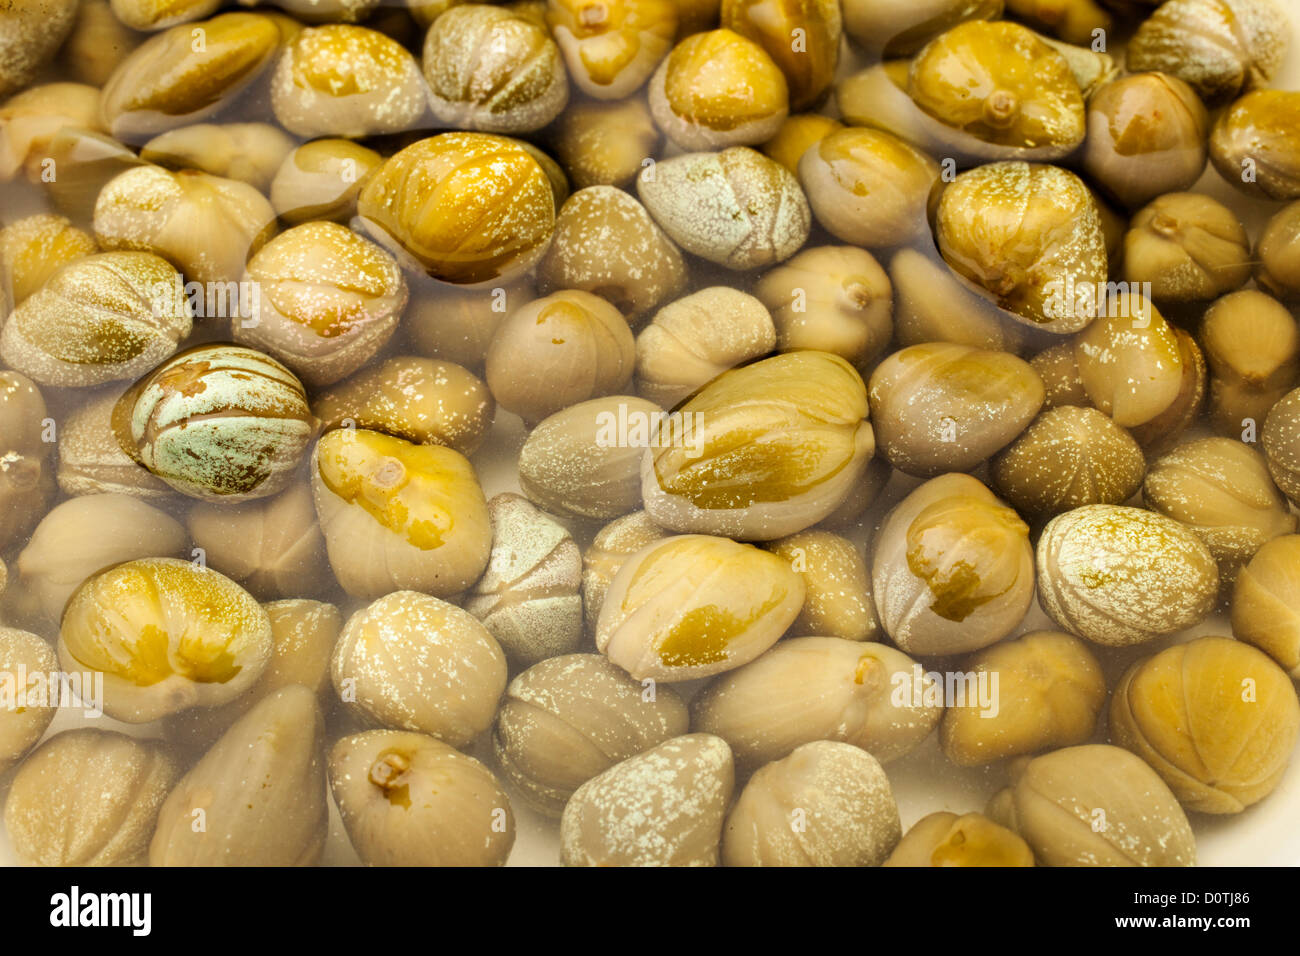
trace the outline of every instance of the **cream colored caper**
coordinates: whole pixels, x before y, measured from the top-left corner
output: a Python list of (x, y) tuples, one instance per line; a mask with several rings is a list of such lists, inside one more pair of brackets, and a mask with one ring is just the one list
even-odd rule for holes
[(519, 134), (538, 130), (554, 120), (568, 101), (568, 79), (561, 53), (543, 25), (504, 8), (471, 2), (455, 6), (434, 22), (425, 39), (422, 58), (424, 75), (429, 85), (429, 101), (434, 115), (444, 124), (460, 129)]
[(358, 138), (413, 129), (426, 110), (427, 88), (414, 57), (400, 44), (374, 29), (348, 24), (329, 24), (302, 30), (284, 50), (271, 78), (271, 103), (277, 120), (290, 132), (306, 138), (325, 136)]
[(935, 812), (921, 819), (904, 834), (894, 851), (882, 865), (886, 867), (939, 867), (962, 866), (985, 867), (1032, 867), (1034, 863), (1033, 853), (1026, 842), (1012, 831), (981, 814), (969, 813), (959, 816), (950, 812)]
[(732, 147), (716, 153), (691, 153), (666, 159), (645, 167), (637, 178), (637, 192), (650, 214), (671, 238), (686, 251), (717, 264), (737, 270), (769, 266), (789, 258), (806, 242), (811, 224), (811, 210), (795, 176), (777, 162), (747, 147)]
[[(0, 772), (6, 771), (20, 760), (39, 741), (55, 715), (62, 698), (49, 699), (49, 677), (58, 673), (59, 665), (58, 658), (48, 642), (34, 633), (10, 627), (0, 626), (0, 695), (4, 696), (0, 710)], [(62, 687), (56, 678), (56, 690)]]
[(226, 703), (215, 707), (182, 711), (167, 718), (164, 727), (167, 737), (185, 746), (206, 750), (241, 716), (264, 698), (286, 686), (300, 685), (312, 691), (323, 708), (332, 689), (330, 681), (330, 661), (344, 620), (334, 605), (308, 599), (294, 598), (272, 602), (262, 605), (271, 623), (273, 645), (270, 658), (258, 681), (247, 691)]
[(1029, 364), (1011, 354), (940, 342), (911, 346), (889, 356), (875, 368), (867, 385), (876, 437), (884, 456), (898, 469), (921, 477), (972, 469), (1013, 440), (1039, 412), (1045, 396), (1044, 384)]
[(57, 477), (59, 489), (71, 496), (106, 493), (119, 493), (150, 501), (171, 497), (176, 493), (167, 484), (129, 457), (117, 439), (112, 423), (113, 412), (121, 395), (118, 388), (110, 387), (107, 391), (99, 393), (72, 412), (62, 424), (57, 433), (58, 453)]
[(866, 751), (845, 742), (815, 741), (797, 747), (789, 756), (760, 768), (747, 783), (727, 817), (722, 844), (722, 864), (729, 866), (877, 866), (883, 862), (901, 838), (901, 824), (890, 784), (878, 760)]
[(1195, 863), (1196, 845), (1191, 826), (1173, 794), (1152, 768), (1125, 749), (1104, 745), (1085, 745), (1054, 751), (1029, 762), (1014, 785), (1009, 802), (1015, 830), (1027, 841), (1039, 863), (1049, 866), (1189, 866)]
[(332, 384), (365, 364), (383, 347), (395, 331), (408, 297), (407, 285), (396, 261), (383, 249), (344, 226), (334, 222), (312, 222), (296, 226), (275, 237), (250, 257), (241, 282), (258, 290), (248, 315), (233, 324), (235, 341), (272, 353), (311, 387)]
[(824, 246), (803, 250), (759, 280), (754, 293), (771, 312), (776, 329), (776, 345), (780, 350), (815, 349), (840, 355), (859, 368), (868, 367), (886, 347), (893, 333), (891, 286), (889, 278), (869, 251), (851, 246)]
[(1271, 409), (1290, 389), (1300, 375), (1300, 325), (1288, 309), (1270, 296), (1256, 290), (1241, 290), (1218, 299), (1206, 312), (1202, 321), (1200, 335), (1210, 373), (1210, 405), (1211, 421), (1218, 432), (1239, 438), (1245, 429), (1263, 422)]
[(329, 783), (353, 848), (368, 866), (499, 866), (505, 863), (515, 840), (515, 823), (509, 800), (493, 773), (477, 760), (423, 734), (390, 730), (374, 730), (345, 737), (335, 744), (329, 754)]
[[(1085, 742), (1092, 736), (1108, 692), (1101, 665), (1083, 641), (1062, 632), (1039, 631), (984, 649), (967, 661), (968, 673), (975, 675), (975, 688), (967, 684), (966, 699), (946, 710), (940, 729), (940, 741), (947, 756), (957, 765), (970, 766)], [(981, 686), (989, 687), (988, 700), (976, 691)]]
[(671, 48), (679, 23), (679, 4), (673, 0), (602, 0), (593, 4), (587, 0), (548, 0), (546, 20), (564, 56), (574, 83), (587, 95), (602, 100), (621, 100), (642, 86)]
[(806, 350), (779, 355), (722, 374), (666, 418), (646, 453), (642, 468), (642, 488), (645, 510), (658, 524), (676, 531), (726, 535), (751, 540), (767, 540), (802, 531), (836, 511), (862, 476), (875, 449), (871, 426), (863, 419), (867, 412), (866, 390), (859, 375), (842, 357)]
[(618, 763), (688, 731), (688, 707), (671, 687), (654, 687), (651, 691), (601, 654), (568, 654), (538, 662), (510, 681), (493, 730), (493, 749), (504, 774), (531, 806), (550, 817), (559, 817), (568, 799), (579, 786)]
[(635, 366), (636, 346), (630, 328), (619, 310), (598, 295), (574, 289), (557, 292), (528, 303), (513, 312), (497, 329), (485, 359), (485, 377), (495, 399), (504, 408), (521, 416), (527, 422), (536, 422), (567, 407), (592, 398), (626, 390)]
[(802, 637), (785, 640), (746, 666), (716, 679), (692, 700), (692, 729), (721, 736), (731, 747), (740, 766), (751, 769), (782, 758), (801, 745), (815, 740), (836, 740), (859, 746), (884, 764), (911, 751), (936, 728), (943, 712), (941, 691), (906, 654), (882, 644), (827, 637)]
[(179, 763), (160, 742), (137, 739), (112, 731), (86, 727), (56, 734), (35, 751), (15, 776), (5, 803), (4, 824), (18, 857), (26, 863), (45, 866), (129, 866), (144, 862), (162, 803), (183, 772)]
[(1181, 346), (1174, 330), (1152, 303), (1136, 292), (1125, 291), (1110, 300), (1104, 313), (1074, 339), (1074, 349), (1080, 378), (1091, 402), (1120, 426), (1133, 427), (1146, 424), (1170, 408), (1178, 398), (1184, 386), (1184, 370)]
[(382, 157), (374, 151), (345, 139), (326, 138), (312, 141), (296, 148), (284, 158), (269, 184), (269, 195), (273, 208), (280, 218), (291, 224), (317, 219), (348, 220), (355, 213), (357, 197), (370, 176), (382, 163)]
[(582, 592), (585, 630), (590, 636), (595, 634), (598, 618), (611, 582), (624, 563), (643, 548), (671, 534), (652, 521), (644, 511), (637, 511), (610, 522), (598, 532), (583, 555)]
[(50, 168), (47, 159), (53, 139), (63, 127), (87, 128), (98, 132), (104, 129), (99, 120), (99, 95), (94, 87), (84, 84), (57, 82), (32, 87), (6, 100), (0, 108), (0, 180), (9, 180), (23, 170), (32, 183), (48, 181), (52, 172), (57, 176), (57, 166)]
[(75, 226), (65, 217), (48, 214), (39, 214), (18, 220), (0, 230), (0, 290), (9, 309), (17, 306), (43, 286), (62, 265), (97, 252), (98, 248), (93, 237)]
[(978, 649), (1002, 639), (1018, 627), (1034, 597), (1033, 557), (1027, 526), (1014, 511), (1000, 502), (982, 483), (968, 475), (954, 473), (941, 476), (920, 486), (889, 512), (874, 542), (871, 562), (873, 591), (883, 629), (903, 651), (922, 655), (956, 653)]
[(265, 123), (229, 123), (225, 124), (200, 124), (167, 131), (149, 141), (141, 150), (141, 159), (172, 169), (195, 169), (217, 176), (244, 182), (261, 191), (266, 190), (275, 174), (295, 146), (295, 141), (275, 126)]
[(798, 175), (816, 219), (829, 232), (846, 243), (872, 248), (904, 245), (923, 236), (927, 228), (925, 210), (939, 179), (939, 165), (913, 146), (885, 131), (860, 127), (851, 127), (828, 134), (803, 154), (798, 167)]
[(326, 561), (325, 545), (317, 520), (309, 484), (299, 480), (276, 496), (242, 504), (200, 502), (190, 509), (186, 524), (194, 545), (201, 549), (207, 563), (264, 600), (319, 593), (328, 584), (328, 576), (322, 572)]
[(310, 463), (313, 494), (332, 569), (341, 586), (351, 595), (373, 599), (396, 590), (416, 588), (434, 595), (453, 596), (470, 586), (482, 574), (490, 555), (491, 533), (486, 501), (472, 465), (457, 451), (437, 445), (419, 445), (368, 429), (340, 428), (327, 432), (317, 444)]
[(1192, 530), (1170, 518), (1138, 508), (1099, 504), (1083, 506), (1058, 516), (1046, 525), (1037, 545), (1036, 562), (1039, 602), (1060, 627), (1101, 645), (1122, 646), (1139, 643), (1195, 625), (1213, 609), (1220, 579), (1212, 553)]
[(664, 411), (658, 406), (637, 396), (615, 395), (579, 403), (547, 417), (530, 432), (520, 451), (518, 466), (521, 491), (542, 509), (558, 516), (608, 520), (634, 510), (641, 501), (641, 465), (648, 443), (665, 440), (659, 431)]
[(282, 41), (281, 29), (270, 16), (241, 12), (223, 14), (208, 20), (175, 26), (147, 40), (120, 63), (103, 87), (100, 110), (109, 132), (125, 141), (141, 141), (163, 131), (198, 122), (227, 106), (264, 74)]
[(251, 687), (264, 669), (271, 653), (271, 626), (266, 614), (249, 593), (220, 573), (195, 563), (169, 558), (145, 558), (114, 565), (91, 576), (74, 590), (62, 615), (59, 638), (60, 661), (65, 670), (102, 672), (104, 681), (104, 709), (111, 717), (133, 723), (147, 722), (193, 706), (213, 706), (227, 702)]
[(68, 387), (86, 387), (138, 376), (175, 352), (179, 342), (189, 334), (193, 326), (191, 309), (183, 293), (180, 273), (161, 257), (145, 252), (107, 252), (77, 258), (63, 266), (13, 312), (0, 333), (0, 358), (40, 383)]
[(354, 427), (380, 432), (415, 443), (444, 445), (466, 455), (473, 454), (485, 438), (493, 421), (496, 404), (486, 383), (465, 368), (451, 362), (408, 356), (396, 356), (358, 371), (345, 380), (317, 394), (313, 408), (325, 429)]
[(768, 545), (769, 550), (786, 560), (804, 581), (806, 593), (802, 610), (792, 626), (794, 635), (822, 635), (860, 641), (877, 640), (879, 629), (868, 570), (863, 555), (853, 543), (841, 535), (814, 529), (776, 540)]
[(1097, 316), (1107, 275), (1107, 256), (1097, 203), (1088, 187), (1076, 175), (1058, 167), (1018, 162), (997, 162), (962, 173), (940, 196), (934, 234), (944, 259), (959, 274), (984, 290), (998, 305), (1027, 325), (1059, 333), (1073, 332), (1085, 327)]
[(802, 578), (781, 558), (753, 546), (706, 535), (681, 535), (654, 542), (628, 558), (610, 583), (596, 624), (596, 648), (638, 680), (680, 681), (712, 675), (744, 665), (771, 647), (793, 622), (801, 610), (807, 590)]
[(335, 649), (330, 672), (334, 686), (347, 709), (374, 724), (429, 734), (457, 747), (469, 743), (490, 725), (506, 681), (506, 659), (499, 644), (479, 620), (466, 611), (431, 596), (413, 591), (396, 591), (371, 603), (347, 620)]
[(1131, 284), (1150, 283), (1150, 297), (1158, 301), (1176, 303), (1209, 300), (1239, 287), (1250, 278), (1250, 249), (1248, 237), (1237, 215), (1215, 199), (1198, 193), (1179, 192), (1163, 195), (1135, 214), (1125, 237), (1123, 262), (1124, 278)]
[(1042, 412), (1014, 442), (994, 457), (989, 472), (994, 489), (1021, 513), (1033, 518), (1047, 517), (1087, 504), (1123, 504), (1140, 488), (1147, 465), (1141, 448), (1127, 431), (1097, 409), (1065, 405)]
[(57, 622), (70, 596), (84, 580), (103, 568), (134, 559), (180, 555), (186, 542), (183, 526), (166, 513), (138, 499), (119, 494), (96, 494), (71, 499), (56, 506), (39, 522), (15, 564), (22, 587), (20, 601), (47, 624)]
[(0, 508), (6, 516), (0, 524), (0, 547), (8, 548), (22, 542), (44, 513), (54, 491), (48, 464), (52, 419), (47, 416), (47, 407), (41, 392), (31, 380), (18, 372), (0, 370), (0, 450), (4, 465), (0, 470)]
[(323, 722), (314, 692), (300, 685), (289, 685), (267, 696), (236, 721), (169, 794), (159, 814), (157, 828), (149, 848), (150, 866), (313, 866), (319, 859), (328, 833), (328, 805), (325, 791)]
[(1168, 73), (1150, 72), (1121, 77), (1103, 86), (1088, 101), (1088, 134), (1082, 164), (1093, 180), (1129, 208), (1142, 205), (1164, 194), (1189, 189), (1199, 180), (1207, 160), (1208, 113), (1191, 86)]
[(1287, 501), (1270, 479), (1264, 455), (1243, 442), (1226, 438), (1206, 438), (1182, 444), (1152, 463), (1142, 487), (1145, 505), (1190, 527), (1203, 540), (1218, 563), (1221, 587), (1230, 588), (1241, 568), (1267, 540), (1296, 531), (1296, 516), (1291, 513)]
[(641, 169), (644, 161), (658, 154), (663, 137), (654, 124), (648, 106), (642, 97), (634, 97), (623, 100), (574, 102), (553, 123), (552, 139), (556, 156), (578, 189), (596, 185), (627, 187)]
[(607, 299), (631, 322), (675, 296), (685, 287), (688, 269), (678, 249), (637, 200), (613, 186), (594, 186), (576, 191), (565, 202), (556, 221), (554, 239), (537, 268), (538, 289), (544, 294), (565, 290), (583, 290)]
[(242, 276), (248, 257), (257, 252), (275, 230), (275, 214), (269, 202), (255, 189), (246, 183), (189, 170), (173, 172), (147, 164), (119, 174), (104, 187), (95, 203), (94, 232), (103, 249), (138, 250), (157, 254), (175, 265), (189, 280), (205, 283), (235, 283)]
[[(1022, 351), (1026, 334), (1022, 324), (983, 296), (977, 294), (958, 279), (951, 269), (934, 250), (908, 248), (897, 251), (889, 263), (889, 275), (894, 293), (893, 324), (899, 346), (908, 346), (933, 342), (951, 342), (972, 347), (1017, 353)], [(1046, 377), (1035, 363), (1035, 368), (1046, 381)], [(1053, 400), (1049, 386), (1048, 405)]]
[(1231, 623), (1233, 635), (1240, 640), (1264, 650), (1293, 677), (1300, 676), (1300, 535), (1288, 534), (1274, 538), (1263, 545), (1238, 574), (1231, 598)]
[(637, 337), (635, 341), (637, 392), (665, 408), (671, 408), (725, 371), (771, 352), (778, 343), (772, 317), (762, 302), (750, 295), (726, 286), (713, 286), (676, 300), (660, 310)]
[(487, 503), (493, 531), (493, 546), (487, 568), (466, 599), (464, 608), (481, 620), (515, 667), (527, 667), (544, 659), (576, 650), (583, 636), (581, 584), (582, 556), (579, 548), (565, 527), (542, 513), (520, 495), (505, 493), (495, 496)]
[(647, 751), (622, 761), (580, 786), (564, 807), (560, 829), (561, 859), (565, 866), (717, 866), (725, 815), (734, 785), (734, 764), (729, 746), (717, 736), (695, 733), (671, 739)]

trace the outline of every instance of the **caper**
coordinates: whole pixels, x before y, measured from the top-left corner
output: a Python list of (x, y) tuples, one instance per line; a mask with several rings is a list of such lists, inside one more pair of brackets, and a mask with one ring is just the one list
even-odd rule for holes
[(1247, 234), (1237, 215), (1213, 198), (1200, 194), (1183, 192), (1163, 195), (1142, 209), (1134, 216), (1124, 240), (1123, 275), (1129, 284), (1149, 284), (1151, 297), (1160, 302), (1179, 303), (1208, 300), (1240, 287), (1250, 278), (1250, 249)]
[(562, 112), (553, 125), (552, 141), (556, 155), (578, 190), (593, 185), (627, 186), (642, 168), (643, 162), (657, 154), (663, 136), (655, 126), (645, 99), (638, 96), (622, 100), (574, 102)]
[(1215, 125), (1210, 137), (1210, 156), (1215, 167), (1223, 177), (1240, 191), (1252, 197), (1276, 200), (1300, 199), (1300, 92), (1276, 90), (1258, 90), (1243, 97), (1221, 114)]
[(1125, 206), (1136, 207), (1164, 194), (1192, 188), (1204, 170), (1208, 154), (1208, 113), (1193, 89), (1177, 77), (1155, 71), (1122, 77), (1103, 86), (1088, 101), (1088, 134), (1082, 164), (1089, 175)]
[(911, 54), (923, 46), (933, 37), (963, 21), (974, 19), (997, 19), (1003, 14), (1004, 0), (843, 0), (844, 30), (850, 37), (870, 53), (893, 57)]
[(678, 249), (637, 200), (614, 186), (591, 186), (577, 191), (564, 202), (555, 223), (554, 240), (537, 268), (537, 284), (543, 295), (568, 289), (591, 292), (607, 300), (629, 320), (635, 322), (652, 309), (679, 294), (687, 282), (687, 267)]
[(747, 147), (731, 147), (720, 152), (691, 153), (660, 161), (643, 169), (637, 180), (637, 192), (652, 217), (683, 250), (734, 270), (762, 267), (782, 261), (794, 254), (807, 240), (811, 224), (811, 211), (795, 176), (779, 163)]
[(1048, 517), (1087, 504), (1123, 504), (1140, 488), (1146, 467), (1142, 450), (1129, 432), (1097, 409), (1063, 405), (1049, 409), (1037, 417), (1016, 440), (993, 459), (990, 474), (995, 490), (1021, 513), (1034, 518)]
[(960, 174), (940, 197), (934, 234), (943, 257), (954, 270), (986, 291), (1001, 307), (1026, 324), (1053, 332), (1072, 332), (1087, 326), (1098, 313), (1107, 275), (1107, 257), (1098, 207), (1089, 190), (1077, 176), (1059, 167), (1000, 161)]
[(1028, 363), (1010, 354), (939, 341), (901, 349), (877, 365), (867, 385), (876, 435), (881, 451), (894, 467), (911, 474), (927, 477), (945, 472), (970, 470), (1010, 443), (1040, 411), (1045, 395), (1043, 383)]
[(399, 132), (413, 128), (427, 108), (427, 89), (415, 59), (403, 46), (378, 31), (349, 24), (331, 24), (302, 30), (288, 46), (276, 66), (271, 81), (271, 102), (277, 120), (289, 131), (303, 137), (340, 136), (353, 138)]
[(888, 132), (857, 127), (834, 131), (809, 148), (799, 162), (798, 175), (814, 214), (823, 227), (843, 241), (870, 248), (904, 245), (916, 239), (926, 231), (925, 210), (939, 179), (939, 166), (926, 155)]
[(1300, 728), (1300, 703), (1290, 677), (1260, 650), (1230, 638), (1209, 635), (1168, 649), (1129, 668), (1114, 691), (1110, 712), (1111, 739), (1140, 756), (1156, 770), (1187, 809), (1216, 814), (1238, 813), (1267, 796), (1281, 782)]
[(1034, 577), (1028, 526), (974, 477), (952, 472), (921, 485), (888, 513), (872, 546), (872, 584), (883, 629), (902, 650), (919, 655), (957, 653), (982, 648), (1005, 637), (1020, 623), (1033, 599)]
[(1300, 299), (1300, 201), (1283, 207), (1269, 219), (1257, 242), (1255, 256), (1257, 261), (1256, 278), (1259, 284), (1279, 298), (1291, 300)]
[(783, 350), (809, 348), (838, 354), (860, 368), (870, 367), (887, 345), (893, 332), (890, 278), (868, 251), (850, 246), (825, 246), (804, 250), (764, 276), (754, 290), (759, 300), (772, 311), (777, 347)]
[(1185, 80), (1212, 106), (1267, 84), (1280, 65), (1287, 45), (1288, 21), (1273, 0), (1168, 0), (1145, 19), (1132, 39), (1127, 52), (1128, 68), (1134, 71), (1160, 70)]
[(1289, 310), (1266, 294), (1255, 290), (1243, 290), (1225, 296), (1214, 303), (1203, 317), (1200, 335), (1210, 372), (1210, 407), (1212, 425), (1223, 434), (1239, 437), (1248, 429), (1264, 421), (1270, 410), (1295, 383), (1300, 373), (1300, 327)]
[(116, 137), (137, 140), (204, 119), (225, 107), (265, 73), (283, 38), (274, 19), (257, 13), (227, 13), (205, 21), (175, 26), (147, 40), (119, 64), (102, 88), (101, 113), (108, 129)]
[(788, 86), (791, 111), (815, 107), (828, 93), (838, 61), (842, 27), (839, 0), (786, 0), (774, 5), (758, 0), (725, 0), (721, 7), (721, 25), (759, 43), (769, 54), (785, 76)]
[(358, 198), (358, 214), (375, 239), (402, 252), (434, 277), (458, 284), (470, 284), (522, 274), (540, 258), (550, 240), (555, 220), (554, 192), (544, 170), (526, 150), (510, 140), (489, 134), (456, 132), (420, 140), (386, 160), (363, 187)]
[(526, 133), (544, 127), (560, 113), (568, 100), (568, 79), (559, 49), (544, 26), (505, 9), (477, 3), (458, 5), (436, 19), (425, 39), (422, 58), (432, 112), (442, 122), (457, 129), (507, 133)]
[(548, 0), (547, 22), (564, 56), (574, 83), (587, 95), (604, 100), (622, 99), (642, 86), (669, 51), (679, 24), (678, 4), (673, 0)]

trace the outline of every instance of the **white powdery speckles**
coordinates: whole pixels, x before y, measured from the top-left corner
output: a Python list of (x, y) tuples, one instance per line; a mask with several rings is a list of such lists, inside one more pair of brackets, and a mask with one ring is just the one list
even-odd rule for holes
[(768, 266), (791, 257), (806, 241), (811, 227), (811, 212), (799, 183), (785, 167), (748, 147), (733, 147), (717, 153), (692, 153), (665, 160), (643, 170), (637, 181), (638, 194), (658, 224), (685, 250), (727, 268), (739, 270)]
[(722, 739), (708, 734), (691, 734), (671, 740), (614, 766), (578, 789), (567, 805), (561, 822), (562, 861), (567, 865), (716, 866), (724, 816), (735, 780), (731, 750)]
[(1095, 642), (1113, 647), (1134, 644), (1195, 625), (1211, 611), (1218, 587), (1218, 571), (1212, 555), (1197, 536), (1176, 521), (1142, 509), (1110, 505), (1089, 505), (1058, 516), (1047, 525), (1039, 541), (1036, 558), (1040, 599), (1046, 612), (1063, 628)]

